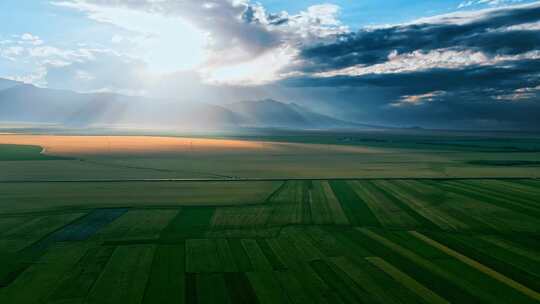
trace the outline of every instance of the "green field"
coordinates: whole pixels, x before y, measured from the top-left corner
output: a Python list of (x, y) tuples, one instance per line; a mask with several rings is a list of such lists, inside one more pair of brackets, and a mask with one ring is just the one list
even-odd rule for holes
[[(121, 156), (63, 159), (42, 155), (40, 147), (0, 146), (0, 303), (295, 303), (540, 303), (540, 188), (537, 139), (490, 140), (456, 137), (451, 140), (401, 136), (320, 137), (294, 138), (302, 143), (318, 143), (317, 149), (290, 147), (274, 153), (181, 155), (133, 157)], [(320, 143), (334, 146), (361, 145), (382, 150), (374, 154), (343, 153), (332, 155), (332, 149), (320, 149)]]
[(0, 144), (0, 160), (5, 162), (10, 161), (33, 161), (56, 160), (64, 160), (69, 158), (60, 157), (56, 156), (51, 156), (42, 154), (42, 148), (38, 146), (12, 145)]
[[(55, 183), (51, 185), (39, 183), (3, 184), (0, 214), (0, 303), (441, 303), (539, 303), (540, 296), (540, 181), (532, 179), (498, 180), (389, 180), (288, 180), (276, 182), (214, 182), (203, 188), (204, 182), (148, 183), (133, 184), (131, 192), (124, 184)], [(83, 201), (81, 192), (85, 189), (99, 192)], [(156, 196), (145, 196), (134, 189), (145, 189)], [(163, 193), (178, 191), (179, 199)], [(184, 191), (199, 197), (190, 201)], [(115, 188), (123, 197), (110, 192)], [(73, 193), (70, 200), (66, 193)]]
[[(370, 132), (354, 134), (316, 133), (305, 133), (289, 135), (231, 137), (234, 139), (242, 139), (261, 142), (259, 150), (215, 151), (172, 153), (149, 153), (142, 155), (82, 155), (64, 158), (38, 154), (42, 150), (38, 147), (0, 145), (0, 181), (99, 179), (120, 179), (191, 178), (214, 179), (249, 178), (275, 178), (279, 179), (296, 178), (406, 178), (426, 178), (519, 177), (523, 178), (540, 177), (540, 139), (537, 135), (445, 133), (438, 134), (428, 131), (419, 134), (410, 132), (402, 134), (383, 132)], [(353, 149), (362, 148), (364, 152)]]

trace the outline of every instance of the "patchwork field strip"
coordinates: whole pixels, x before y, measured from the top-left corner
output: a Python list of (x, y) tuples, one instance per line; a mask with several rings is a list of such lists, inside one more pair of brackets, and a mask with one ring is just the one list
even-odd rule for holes
[[(540, 209), (540, 183), (515, 181), (346, 180), (322, 180), (306, 181), (290, 180), (279, 185), (261, 202), (247, 205), (103, 208), (74, 212), (67, 210), (54, 213), (23, 213), (0, 216), (0, 303), (296, 303), (538, 303), (540, 299), (540, 225), (533, 215), (523, 211)], [(504, 194), (489, 201), (489, 193)]]
[(155, 249), (155, 245), (129, 245), (117, 247), (102, 272), (100, 276), (90, 291), (87, 298), (87, 303), (118, 303), (122, 302), (129, 303), (141, 303), (144, 297), (145, 288), (150, 274), (152, 264), (152, 260)]
[(350, 183), (357, 194), (367, 205), (384, 227), (396, 227), (401, 228), (418, 226), (419, 224), (407, 211), (403, 210), (397, 205), (383, 192), (375, 188), (373, 184), (367, 181), (352, 181)]
[(417, 295), (422, 298), (429, 303), (438, 303), (436, 304), (450, 303), (421, 284), (415, 280), (392, 265), (380, 258), (376, 257), (368, 257), (367, 260), (374, 265), (382, 270), (394, 279), (399, 282), (405, 286)]
[(448, 254), (466, 264), (513, 288), (522, 293), (536, 300), (540, 301), (540, 293), (537, 292), (517, 282), (494, 270), (460, 253), (449, 248), (444, 245), (433, 240), (417, 232), (413, 231), (409, 233), (434, 247)]

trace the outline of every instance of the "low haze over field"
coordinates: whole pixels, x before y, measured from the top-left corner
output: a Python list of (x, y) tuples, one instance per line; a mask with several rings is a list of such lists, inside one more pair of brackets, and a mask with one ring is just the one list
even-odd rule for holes
[(26, 1), (7, 0), (0, 3), (0, 101), (0, 121), (6, 123), (48, 123), (77, 126), (121, 124), (128, 127), (142, 125), (220, 129), (241, 127), (307, 129), (340, 129), (376, 128), (381, 126), (497, 130), (538, 130), (540, 113), (540, 1), (508, 0), (375, 1), (317, 0), (286, 1), (280, 0), (215, 0), (201, 1), (151, 0), (129, 1), (76, 0)]

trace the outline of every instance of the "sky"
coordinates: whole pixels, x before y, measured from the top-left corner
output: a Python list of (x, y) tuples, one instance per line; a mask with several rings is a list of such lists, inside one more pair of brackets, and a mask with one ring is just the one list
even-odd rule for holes
[(226, 103), (242, 100), (272, 98), (286, 102), (295, 102), (346, 120), (397, 126), (418, 126), (443, 128), (540, 129), (540, 1), (506, 0), (440, 0), (436, 1), (406, 0), (260, 0), (2, 0), (0, 4), (0, 77), (32, 84), (41, 87), (72, 90), (79, 92), (107, 92), (193, 102)]

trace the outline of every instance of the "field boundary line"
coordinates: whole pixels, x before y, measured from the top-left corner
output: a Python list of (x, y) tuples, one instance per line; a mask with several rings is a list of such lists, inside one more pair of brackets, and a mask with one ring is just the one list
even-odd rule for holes
[(397, 282), (405, 287), (429, 303), (446, 303), (450, 304), (450, 302), (440, 296), (428, 288), (394, 266), (380, 257), (366, 257), (365, 259), (375, 266), (380, 269), (391, 277)]
[(235, 177), (233, 178), (155, 178), (107, 179), (72, 179), (28, 180), (0, 180), (0, 184), (19, 183), (111, 183), (134, 182), (238, 182), (261, 181), (340, 181), (381, 180), (387, 180), (391, 181), (398, 180), (427, 180), (444, 181), (467, 180), (540, 180), (540, 178), (534, 177), (284, 177), (260, 178), (256, 177), (250, 178)]
[(540, 301), (540, 293), (537, 292), (520, 283), (513, 280), (487, 266), (484, 265), (479, 262), (464, 255), (432, 239), (416, 231), (409, 231), (409, 234), (417, 238), (451, 256), (483, 273), (512, 288), (526, 295), (535, 300)]
[(286, 187), (286, 180), (284, 180), (273, 192), (269, 194), (267, 198), (263, 201), (263, 204), (268, 204), (272, 203), (272, 200), (280, 195)]
[(102, 162), (81, 158), (80, 161), (91, 164), (100, 166), (118, 168), (122, 168), (138, 170), (147, 170), (161, 172), (178, 173), (180, 172), (185, 173), (198, 174), (207, 176), (211, 176), (207, 178), (214, 178), (231, 179), (235, 176), (231, 176), (206, 172), (193, 171), (181, 170), (175, 170), (163, 168), (146, 167), (142, 166), (127, 165), (119, 163), (109, 163), (101, 161)]

